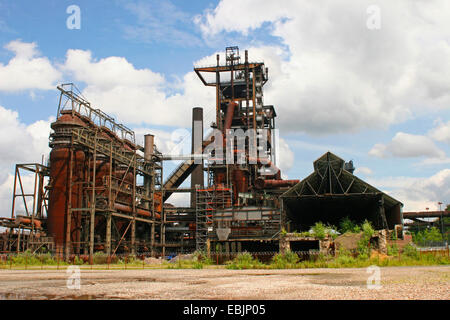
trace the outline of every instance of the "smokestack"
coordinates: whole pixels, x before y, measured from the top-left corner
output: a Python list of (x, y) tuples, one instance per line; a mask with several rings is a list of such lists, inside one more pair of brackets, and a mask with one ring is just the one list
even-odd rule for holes
[(150, 134), (146, 134), (144, 137), (144, 158), (146, 161), (150, 161), (153, 153), (154, 143), (154, 135)]
[[(146, 162), (150, 162), (152, 158), (154, 146), (154, 135), (150, 134), (146, 134), (144, 137), (144, 159)], [(144, 176), (144, 182), (145, 192), (146, 196), (150, 196), (151, 192), (152, 182), (152, 177), (146, 176)], [(146, 202), (145, 201), (144, 206), (146, 209), (150, 209), (150, 202)]]
[[(193, 108), (192, 119), (192, 154), (202, 154), (203, 134), (203, 109), (199, 107)], [(195, 189), (197, 184), (202, 188), (204, 184), (203, 167), (203, 159), (199, 160), (198, 161), (202, 162), (195, 168), (191, 174), (191, 189)], [(191, 190), (191, 207), (196, 208), (196, 192)]]

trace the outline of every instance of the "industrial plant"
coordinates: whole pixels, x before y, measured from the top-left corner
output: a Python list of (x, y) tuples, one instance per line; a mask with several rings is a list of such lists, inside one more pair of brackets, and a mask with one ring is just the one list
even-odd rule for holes
[[(342, 218), (347, 217), (359, 223), (367, 220), (384, 235), (394, 232), (398, 238), (403, 238), (403, 222), (402, 203), (355, 176), (353, 164), (326, 150), (311, 166), (312, 174), (302, 179), (284, 180), (277, 166), (276, 133), (276, 106), (264, 102), (264, 86), (269, 80), (269, 71), (263, 62), (250, 62), (247, 50), (242, 58), (238, 47), (227, 47), (224, 61), (217, 55), (217, 65), (193, 68), (201, 82), (216, 92), (215, 117), (210, 130), (204, 132), (203, 108), (186, 109), (186, 117), (192, 116), (192, 145), (191, 154), (178, 157), (183, 160), (170, 174), (164, 171), (165, 164), (174, 159), (159, 150), (151, 133), (145, 135), (144, 146), (138, 144), (134, 132), (91, 104), (71, 83), (57, 86), (60, 94), (56, 120), (51, 124), (52, 133), (49, 138), (50, 153), (48, 163), (16, 164), (12, 198), (12, 210), (10, 218), (0, 218), (0, 224), (5, 230), (0, 236), (0, 252), (51, 252), (60, 256), (85, 255), (91, 258), (97, 252), (108, 254), (147, 254), (157, 257), (165, 257), (168, 253), (211, 252), (235, 252), (279, 251), (288, 248), (295, 250), (333, 250), (332, 240), (326, 241), (295, 235), (294, 231), (307, 231), (317, 221), (337, 225)], [(170, 203), (170, 196), (178, 192), (190, 193), (190, 207), (177, 207)], [(25, 193), (23, 175), (34, 174), (33, 193)]]

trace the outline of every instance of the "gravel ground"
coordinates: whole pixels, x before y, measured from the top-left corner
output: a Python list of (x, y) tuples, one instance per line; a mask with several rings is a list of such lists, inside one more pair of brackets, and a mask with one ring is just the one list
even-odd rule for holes
[(259, 299), (389, 299), (450, 299), (450, 266), (434, 266), (430, 267), (381, 267), (381, 289), (368, 289), (366, 283), (369, 275), (364, 268), (267, 270), (185, 269), (116, 270), (81, 270), (81, 289), (68, 289), (66, 285), (68, 275), (65, 270), (0, 270), (0, 299), (170, 299)]

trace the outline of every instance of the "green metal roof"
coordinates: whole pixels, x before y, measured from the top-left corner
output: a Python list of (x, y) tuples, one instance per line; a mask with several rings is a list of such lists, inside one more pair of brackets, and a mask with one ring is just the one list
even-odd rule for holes
[(345, 161), (329, 151), (313, 162), (314, 168), (314, 172), (281, 195), (282, 198), (306, 198), (328, 196), (348, 196), (383, 195), (385, 205), (389, 207), (399, 204), (403, 207), (402, 203), (376, 188), (344, 169)]

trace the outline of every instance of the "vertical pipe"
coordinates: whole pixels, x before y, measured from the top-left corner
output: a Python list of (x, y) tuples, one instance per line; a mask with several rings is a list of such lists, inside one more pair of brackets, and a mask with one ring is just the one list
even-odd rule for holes
[(245, 129), (248, 129), (249, 123), (249, 78), (248, 59), (248, 50), (245, 50), (245, 73), (246, 91), (246, 112), (247, 124), (247, 128)]
[[(191, 142), (192, 150), (192, 154), (197, 155), (202, 154), (203, 132), (203, 109), (199, 107), (192, 108), (192, 144)], [(190, 202), (192, 208), (196, 208), (196, 193), (195, 189), (198, 184), (202, 188), (204, 184), (203, 169), (204, 164), (202, 159), (200, 164), (196, 166), (196, 167), (191, 174), (191, 189), (192, 189)], [(194, 159), (196, 164), (198, 160)]]
[(230, 77), (231, 83), (231, 100), (234, 101), (234, 54), (235, 53), (231, 54), (231, 73)]
[(14, 217), (15, 204), (16, 194), (17, 181), (18, 169), (16, 164), (15, 173), (14, 183), (13, 196), (12, 207), (11, 218), (15, 218)]
[(132, 254), (134, 255), (136, 250), (135, 246), (136, 230), (136, 172), (137, 162), (136, 151), (134, 151), (133, 175), (133, 182), (132, 199), (133, 219), (132, 223), (131, 236), (131, 240)]
[(216, 57), (217, 61), (216, 80), (216, 124), (218, 129), (220, 130), (221, 128), (220, 106), (220, 81), (219, 62), (219, 54), (217, 54)]
[(18, 231), (18, 235), (17, 246), (16, 250), (18, 253), (20, 249), (21, 239), (21, 228), (19, 227)]
[(254, 150), (257, 150), (257, 145), (256, 118), (256, 93), (255, 95), (256, 89), (256, 85), (255, 80), (256, 82), (256, 75), (255, 77), (256, 71), (254, 67), (252, 70), (253, 77), (252, 82), (252, 94), (253, 114), (253, 130), (255, 130), (254, 134), (253, 135), (253, 144)]
[[(165, 241), (165, 229), (166, 217), (164, 208), (164, 204), (162, 204), (161, 207), (161, 220), (160, 231), (162, 235), (159, 237), (161, 238), (160, 240), (162, 244), (162, 256), (164, 259), (165, 255), (166, 244)], [(164, 192), (164, 184), (161, 184), (161, 193), (163, 196)], [(163, 168), (161, 165), (161, 182), (163, 178)]]
[[(255, 91), (256, 85), (255, 80), (256, 82), (255, 75), (255, 68), (253, 68), (252, 71), (253, 76), (252, 83), (252, 95), (253, 113), (253, 127), (256, 131), (256, 98)], [(256, 139), (256, 135), (255, 134), (255, 139)], [(256, 140), (255, 141), (256, 144)]]
[(32, 242), (34, 239), (34, 234), (35, 230), (34, 225), (34, 220), (37, 209), (37, 196), (38, 176), (38, 172), (39, 168), (36, 164), (35, 169), (35, 179), (34, 184), (33, 203), (33, 208), (31, 218), (31, 227), (32, 225), (31, 233), (29, 234), (29, 238), (28, 245), (30, 242), (30, 238)]
[(38, 190), (38, 197), (37, 204), (36, 215), (38, 218), (42, 218), (43, 197), (44, 195), (44, 177), (40, 167), (39, 169), (39, 180), (38, 185), (39, 183)]
[(114, 206), (113, 200), (112, 197), (112, 182), (113, 184), (112, 178), (113, 154), (113, 142), (111, 139), (110, 145), (109, 164), (109, 178), (108, 197), (108, 206), (109, 210), (113, 210)]
[(65, 253), (66, 259), (68, 259), (70, 254), (71, 236), (71, 231), (72, 209), (72, 203), (73, 171), (73, 162), (74, 158), (73, 151), (73, 146), (72, 144), (70, 148), (69, 167), (68, 192), (68, 204), (66, 226)]
[(96, 171), (97, 149), (97, 132), (96, 130), (94, 139), (95, 139), (94, 145), (93, 158), (93, 164), (92, 187), (91, 199), (90, 218), (90, 227), (89, 250), (89, 258), (91, 266), (93, 264), (94, 244), (95, 219), (95, 198), (96, 176)]

